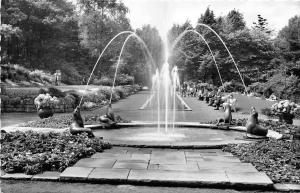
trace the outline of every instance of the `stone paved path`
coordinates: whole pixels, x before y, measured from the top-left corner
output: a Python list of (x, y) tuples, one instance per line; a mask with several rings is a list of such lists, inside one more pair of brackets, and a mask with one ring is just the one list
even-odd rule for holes
[[(113, 106), (114, 111), (122, 117), (128, 120), (139, 121), (157, 121), (157, 114), (150, 110), (138, 110), (146, 101), (150, 95), (148, 91), (142, 91), (116, 103)], [(223, 110), (214, 110), (214, 108), (207, 105), (204, 101), (200, 101), (193, 97), (183, 97), (184, 101), (186, 102), (188, 106), (192, 108), (192, 111), (176, 111), (176, 121), (183, 122), (205, 122), (217, 119), (223, 117)], [(250, 116), (247, 114), (243, 114), (240, 112), (233, 113), (233, 119), (243, 118), (247, 118)], [(259, 119), (263, 119), (266, 120), (270, 118), (261, 114), (259, 114)], [(98, 114), (103, 114), (105, 110), (96, 110), (95, 113)], [(294, 119), (294, 125), (300, 125), (300, 120)], [(169, 112), (169, 119), (172, 120), (172, 112)], [(161, 113), (162, 121), (165, 113)]]
[(249, 188), (268, 187), (273, 185), (272, 181), (263, 173), (256, 170), (252, 164), (248, 163), (241, 163), (239, 159), (230, 154), (219, 149), (208, 149), (196, 150), (192, 149), (184, 150), (137, 148), (114, 147), (114, 148), (107, 150), (103, 153), (96, 153), (90, 158), (81, 159), (72, 167), (67, 168), (60, 176), (60, 180), (71, 181), (109, 182), (114, 183), (147, 184), (166, 185), (199, 186), (228, 187), (245, 187)]
[[(134, 95), (130, 96), (125, 100), (122, 100), (113, 105), (114, 111), (122, 117), (129, 120), (138, 121), (157, 121), (157, 113), (150, 110), (139, 110), (140, 107), (145, 103), (149, 96), (149, 91), (142, 91)], [(176, 111), (176, 121), (195, 122), (203, 122), (211, 120), (215, 120), (223, 115), (222, 111), (216, 111), (212, 108), (207, 106), (205, 102), (200, 101), (195, 98), (189, 98), (185, 97), (187, 98), (183, 98), (188, 105), (188, 106), (192, 108), (192, 111)], [(172, 120), (173, 112), (169, 110), (169, 120)], [(161, 112), (161, 120), (164, 120), (164, 112)]]

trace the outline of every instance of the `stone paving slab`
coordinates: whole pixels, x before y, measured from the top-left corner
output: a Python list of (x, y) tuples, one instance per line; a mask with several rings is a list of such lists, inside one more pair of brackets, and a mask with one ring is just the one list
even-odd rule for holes
[(1, 179), (11, 179), (26, 180), (30, 180), (32, 177), (32, 175), (27, 175), (23, 173), (8, 173), (4, 174), (2, 177), (1, 175)]
[(298, 184), (274, 184), (274, 189), (278, 191), (291, 192), (300, 192), (300, 185)]
[(82, 159), (78, 161), (75, 165), (75, 167), (95, 167), (108, 168), (112, 168), (112, 167), (116, 161), (116, 159), (104, 159), (88, 158), (84, 158), (86, 159)]
[(200, 155), (203, 156), (216, 156), (219, 154), (216, 152), (201, 152)]
[(132, 155), (132, 159), (139, 159), (146, 160), (150, 160), (150, 158), (151, 154), (147, 154), (133, 153)]
[(185, 154), (186, 158), (191, 158), (189, 157), (198, 158), (202, 158), (202, 155), (201, 157), (200, 152), (193, 151), (189, 152), (191, 151), (185, 151)]
[(114, 165), (113, 168), (129, 169), (142, 170), (147, 170), (148, 164), (149, 163), (141, 162), (121, 162), (117, 161)]
[(208, 162), (212, 161), (227, 162), (239, 162), (241, 161), (237, 158), (232, 156), (225, 157), (227, 156), (203, 156), (204, 161), (208, 161)]
[(44, 172), (40, 174), (34, 175), (32, 178), (32, 180), (37, 180), (52, 181), (58, 181), (60, 177), (60, 174), (62, 173), (58, 172), (51, 171), (48, 171)]
[(131, 158), (131, 154), (117, 153), (96, 153), (90, 158), (94, 158), (109, 159), (118, 159), (127, 158)]
[(196, 164), (190, 164), (186, 165), (185, 163), (185, 165), (181, 164), (160, 164), (162, 165), (158, 165), (158, 170), (162, 170), (179, 171), (199, 171), (198, 165)]
[(130, 170), (128, 169), (109, 169), (99, 168), (95, 168), (90, 174), (88, 177), (88, 180), (101, 182), (106, 181), (115, 181), (124, 182), (126, 181)]
[(202, 161), (206, 161), (202, 158), (204, 157), (186, 157), (187, 163), (190, 162), (195, 162)]
[(163, 164), (186, 164), (185, 153), (182, 151), (171, 151), (167, 152), (161, 151), (152, 151), (150, 163), (153, 164), (158, 164), (156, 163)]
[(258, 172), (254, 166), (252, 164), (248, 163), (229, 162), (218, 162), (214, 161), (206, 162), (208, 161), (204, 161), (202, 162), (197, 162), (200, 170), (206, 169), (215, 170), (223, 170), (230, 171), (235, 172), (233, 171), (242, 172)]
[(273, 183), (265, 173), (261, 172), (246, 172), (240, 173), (242, 172), (237, 173), (227, 172), (226, 173), (231, 183), (238, 186), (238, 185), (243, 186), (249, 185), (262, 186), (266, 186), (273, 185)]
[(89, 175), (94, 169), (95, 168), (81, 167), (67, 167), (60, 175), (60, 180), (79, 180), (81, 181), (86, 180)]
[(178, 184), (184, 183), (193, 184), (198, 184), (198, 185), (210, 183), (208, 184), (219, 184), (224, 185), (230, 182), (225, 173), (226, 172), (219, 172), (215, 173), (209, 172), (210, 173), (188, 172), (175, 171), (157, 170), (131, 170), (129, 175), (128, 177), (128, 181), (149, 182), (161, 184), (175, 183)]
[[(122, 154), (127, 153), (128, 149), (127, 147), (126, 149), (123, 147), (115, 147), (117, 146), (114, 147), (110, 149), (105, 150), (105, 153), (118, 153)], [(99, 154), (101, 154), (100, 152)]]
[(149, 159), (135, 159), (129, 158), (131, 159), (118, 159), (117, 162), (130, 163), (149, 163)]

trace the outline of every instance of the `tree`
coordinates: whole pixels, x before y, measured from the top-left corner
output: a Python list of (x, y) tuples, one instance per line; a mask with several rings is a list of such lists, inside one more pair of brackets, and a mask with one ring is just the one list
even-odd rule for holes
[(286, 26), (281, 30), (279, 32), (277, 39), (279, 41), (281, 41), (281, 48), (284, 48), (285, 46), (285, 50), (288, 51), (293, 52), (296, 58), (294, 59), (299, 59), (300, 57), (300, 30), (299, 32), (300, 26), (300, 16), (295, 16), (290, 19), (289, 18), (288, 26)]
[(198, 23), (203, 23), (208, 25), (213, 26), (216, 22), (215, 16), (212, 10), (208, 9), (210, 8), (208, 6), (204, 14), (201, 14), (201, 16), (198, 20)]
[(2, 58), (1, 63), (19, 63), (29, 68), (38, 68), (53, 72), (57, 69), (61, 69), (63, 65), (67, 70), (63, 70), (63, 77), (68, 77), (68, 75), (64, 75), (64, 72), (69, 72), (73, 70), (72, 77), (76, 79), (80, 79), (77, 67), (72, 63), (81, 60), (80, 56), (85, 55), (78, 45), (78, 30), (77, 17), (74, 13), (75, 8), (72, 3), (64, 0), (59, 0), (55, 1), (51, 0), (38, 1), (34, 0), (3, 0), (1, 9), (2, 17), (1, 33), (3, 46), (2, 49)]
[[(134, 76), (135, 82), (140, 83), (144, 85), (151, 83), (151, 77), (155, 70), (160, 67), (163, 62), (163, 43), (161, 38), (159, 35), (158, 30), (154, 27), (149, 26), (151, 25), (146, 25), (141, 28), (136, 29), (136, 34), (144, 41), (145, 45), (141, 42), (135, 38), (131, 39), (126, 46), (122, 57), (123, 61), (123, 64), (120, 69), (120, 72)], [(146, 49), (148, 49), (151, 56), (149, 56)], [(151, 55), (153, 59), (152, 62)]]
[[(84, 48), (88, 49), (91, 56), (94, 60), (88, 67), (91, 71), (96, 60), (100, 53), (111, 39), (120, 32), (126, 30), (132, 30), (128, 19), (126, 16), (128, 9), (122, 2), (118, 2), (115, 0), (80, 0), (79, 3), (82, 13), (79, 18), (79, 28), (80, 34), (81, 44)], [(94, 74), (101, 76), (101, 74), (105, 73), (116, 63), (120, 50), (121, 45), (125, 39), (125, 36), (123, 36), (114, 41), (113, 43), (105, 53), (101, 59), (97, 68)]]
[(227, 33), (229, 32), (233, 32), (235, 31), (244, 29), (246, 25), (243, 15), (238, 11), (234, 9), (227, 14), (226, 18), (225, 22), (226, 21), (225, 25)]
[(170, 54), (169, 63), (174, 66), (176, 65), (178, 68), (182, 70), (182, 74), (186, 76), (182, 78), (185, 79), (196, 80), (198, 79), (197, 75), (197, 71), (199, 63), (199, 57), (205, 47), (200, 43), (204, 43), (199, 39), (199, 36), (192, 32), (187, 33), (180, 39), (178, 39), (178, 36), (180, 36), (184, 30), (188, 29), (192, 30), (194, 29), (188, 20), (184, 24), (180, 25), (173, 25), (173, 27), (169, 30), (168, 35), (168, 41), (170, 46), (173, 45), (175, 40), (178, 41), (178, 42)]
[(258, 20), (257, 22), (253, 22), (254, 26), (253, 28), (265, 33), (271, 35), (271, 33), (274, 31), (268, 27), (268, 24), (267, 19), (263, 18), (260, 14), (256, 15), (258, 16)]
[(155, 63), (156, 67), (159, 67), (163, 62), (163, 53), (164, 47), (163, 42), (160, 36), (158, 30), (154, 27), (149, 26), (151, 25), (144, 25), (141, 29), (137, 29), (136, 32), (136, 33), (145, 43), (150, 52), (151, 53)]

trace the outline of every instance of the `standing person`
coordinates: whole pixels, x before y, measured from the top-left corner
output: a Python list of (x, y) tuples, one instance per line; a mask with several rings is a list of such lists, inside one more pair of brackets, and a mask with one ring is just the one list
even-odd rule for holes
[(182, 91), (183, 97), (186, 97), (187, 91), (187, 87), (188, 87), (186, 82), (183, 83), (183, 87)]
[(193, 87), (193, 97), (196, 97), (197, 92), (196, 85), (194, 82)]

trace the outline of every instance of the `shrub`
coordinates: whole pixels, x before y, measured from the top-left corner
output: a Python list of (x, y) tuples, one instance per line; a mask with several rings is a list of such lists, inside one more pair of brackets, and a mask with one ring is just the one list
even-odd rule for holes
[(2, 166), (1, 164), (1, 169), (8, 173), (25, 173), (30, 175), (39, 173), (43, 171), (57, 171), (61, 172), (67, 167), (72, 165), (82, 158), (88, 157), (97, 152), (102, 152), (103, 150), (112, 147), (107, 143), (103, 142), (100, 138), (88, 138), (87, 134), (72, 135), (68, 132), (60, 133), (39, 133), (30, 131), (24, 132), (17, 131), (17, 132), (7, 133), (1, 134), (1, 155), (0, 155)]
[(261, 113), (264, 115), (269, 116), (273, 116), (273, 114), (271, 108), (263, 108), (262, 110), (261, 108)]
[[(100, 95), (92, 93), (93, 94), (88, 94), (84, 95), (83, 99), (83, 103), (87, 103), (91, 102), (97, 104), (101, 104), (101, 103), (103, 100), (103, 95)], [(105, 98), (104, 100), (106, 100)]]
[(294, 113), (296, 119), (300, 119), (300, 108), (297, 108), (297, 109)]
[(52, 75), (41, 70), (33, 70), (35, 71), (31, 71), (29, 74), (29, 77), (33, 79), (38, 82), (49, 83), (53, 82), (52, 81)]
[(298, 103), (299, 101), (300, 103), (300, 79), (296, 76), (290, 76), (286, 77), (280, 73), (273, 76), (263, 85), (264, 87), (264, 95), (268, 97), (267, 94), (271, 94), (274, 93), (277, 97), (282, 98), (286, 98)]
[[(124, 74), (120, 73), (122, 74), (117, 74), (116, 80), (115, 81), (115, 85), (127, 85), (131, 84), (132, 85), (134, 81), (134, 77), (126, 74)], [(95, 79), (93, 82), (93, 84), (98, 85), (108, 86), (112, 86), (113, 82), (113, 78), (106, 76), (102, 76), (101, 79)]]
[(95, 103), (93, 102), (84, 102), (82, 106), (82, 109), (91, 109), (99, 106)]
[(93, 84), (98, 85), (108, 86), (112, 86), (113, 80), (111, 78), (104, 76), (102, 77), (100, 78), (102, 79), (95, 79), (93, 82)]
[(264, 83), (256, 82), (252, 83), (252, 84), (248, 86), (250, 90), (250, 92), (263, 93), (264, 91), (264, 85), (265, 87)]
[(1, 104), (8, 104), (10, 100), (10, 99), (11, 98), (6, 95), (1, 95)]
[(58, 89), (54, 87), (50, 87), (47, 89), (47, 93), (48, 93), (53, 97), (54, 96), (58, 98), (61, 98), (66, 96), (65, 93)]
[(59, 100), (54, 96), (55, 97), (51, 97), (48, 93), (46, 94), (41, 94), (37, 96), (34, 100), (34, 104), (36, 105), (37, 109), (47, 108), (51, 108), (51, 109), (55, 107), (59, 102)]
[[(229, 82), (225, 82), (223, 86), (222, 86), (219, 88), (223, 90), (225, 89), (226, 92), (237, 92), (237, 91), (241, 92), (245, 91), (245, 88), (242, 83), (239, 83), (235, 81), (231, 81)], [(224, 89), (223, 88), (224, 85)]]
[(133, 84), (134, 81), (134, 77), (126, 74), (118, 74), (116, 80), (116, 85), (126, 85)]
[(75, 108), (76, 102), (76, 97), (73, 95), (69, 94), (64, 97), (64, 102), (69, 106), (73, 106), (71, 107)]
[(70, 90), (63, 93), (66, 95), (66, 98), (71, 97), (75, 99), (74, 103), (74, 107), (78, 106), (80, 102), (81, 98), (81, 96), (74, 90)]
[(22, 66), (21, 66), (17, 64), (5, 64), (1, 65), (1, 80), (4, 81), (8, 79), (9, 80), (13, 82), (15, 82), (21, 86), (37, 85), (36, 83), (50, 84), (53, 82), (54, 76), (49, 73), (47, 73), (41, 70), (37, 70), (31, 71)]
[(125, 92), (126, 92), (126, 89), (125, 89), (121, 87), (115, 87), (114, 91), (116, 94), (117, 95), (122, 99), (126, 97), (127, 96)]
[(13, 97), (28, 98), (29, 96), (33, 96), (34, 97), (38, 96), (39, 93), (39, 89), (37, 88), (6, 88), (6, 95), (13, 98)]

